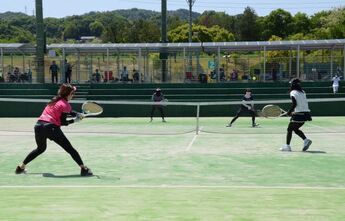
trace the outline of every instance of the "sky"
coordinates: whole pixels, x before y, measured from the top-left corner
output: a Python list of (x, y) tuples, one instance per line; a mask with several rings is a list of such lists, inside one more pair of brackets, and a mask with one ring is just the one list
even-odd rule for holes
[[(267, 15), (273, 10), (280, 8), (290, 12), (293, 15), (299, 12), (304, 12), (310, 16), (322, 10), (327, 10), (339, 7), (345, 7), (345, 1), (343, 0), (167, 0), (167, 10), (185, 9), (189, 9), (187, 2), (194, 1), (193, 11), (201, 13), (207, 10), (212, 10), (221, 12), (225, 12), (230, 15), (234, 15), (242, 13), (245, 7), (249, 6), (254, 9), (259, 16), (263, 16)], [(43, 16), (59, 18), (75, 15), (80, 15), (92, 11), (109, 11), (121, 9), (128, 9), (135, 8), (152, 10), (157, 12), (161, 11), (161, 0), (43, 0)], [(34, 15), (35, 9), (35, 0), (1, 0), (0, 9), (0, 13), (8, 11), (25, 13), (29, 15)]]

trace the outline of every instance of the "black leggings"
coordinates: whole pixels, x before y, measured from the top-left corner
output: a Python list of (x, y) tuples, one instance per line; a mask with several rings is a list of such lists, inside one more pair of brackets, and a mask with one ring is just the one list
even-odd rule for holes
[(152, 106), (151, 115), (151, 117), (152, 119), (156, 108), (157, 109), (160, 111), (162, 119), (164, 119), (164, 114), (163, 107), (161, 106)]
[(291, 140), (292, 136), (292, 132), (294, 132), (300, 137), (304, 140), (305, 138), (306, 140), (306, 137), (302, 131), (300, 129), (304, 124), (304, 122), (298, 123), (300, 122), (290, 122), (287, 129), (286, 144), (289, 145), (290, 145)]
[(74, 149), (69, 141), (65, 136), (60, 127), (50, 123), (39, 121), (38, 121), (35, 126), (35, 138), (37, 146), (37, 148), (30, 152), (27, 156), (23, 162), (25, 165), (32, 161), (34, 159), (45, 151), (47, 147), (47, 138), (54, 141), (56, 143), (61, 146), (64, 150), (70, 154), (73, 159), (79, 166), (84, 164), (78, 152)]
[(241, 106), (241, 109), (239, 109), (236, 115), (232, 120), (230, 123), (231, 124), (233, 124), (238, 118), (240, 116), (244, 113), (249, 112), (252, 118), (252, 124), (256, 123), (255, 122), (255, 111), (251, 110), (246, 109), (248, 108), (242, 108)]

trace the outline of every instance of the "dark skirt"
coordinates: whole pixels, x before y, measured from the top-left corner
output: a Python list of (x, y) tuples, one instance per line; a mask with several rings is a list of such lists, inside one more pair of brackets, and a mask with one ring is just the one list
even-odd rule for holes
[(299, 113), (294, 113), (291, 117), (290, 121), (293, 122), (301, 122), (312, 121), (312, 118), (310, 112), (297, 112)]

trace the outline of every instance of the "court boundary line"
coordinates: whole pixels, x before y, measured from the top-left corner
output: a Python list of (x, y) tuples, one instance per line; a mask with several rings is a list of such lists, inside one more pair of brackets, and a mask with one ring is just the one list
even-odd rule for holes
[(119, 189), (123, 188), (134, 189), (270, 189), (303, 190), (345, 190), (345, 187), (328, 187), (316, 186), (312, 187), (304, 186), (240, 186), (222, 185), (218, 186), (208, 185), (4, 185), (0, 185), (0, 189), (14, 189), (19, 188), (23, 189), (46, 188), (110, 188)]
[(200, 128), (199, 133), (195, 134), (192, 140), (189, 144), (185, 150), (186, 151), (188, 152), (188, 150), (189, 152), (194, 142), (200, 133), (200, 132), (202, 128)]

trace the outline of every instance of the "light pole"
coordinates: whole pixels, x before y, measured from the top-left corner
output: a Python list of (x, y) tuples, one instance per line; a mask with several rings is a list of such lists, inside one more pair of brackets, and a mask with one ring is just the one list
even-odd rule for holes
[[(189, 6), (189, 36), (188, 40), (189, 38), (189, 43), (193, 42), (192, 41), (192, 7), (194, 4), (196, 0), (186, 0)], [(189, 59), (188, 63), (189, 61), (188, 67), (189, 65), (189, 71), (192, 72), (192, 55), (190, 50), (189, 52)]]
[(44, 83), (44, 50), (45, 46), (44, 33), (43, 14), (43, 9), (42, 0), (35, 0), (36, 14), (36, 45), (37, 43), (36, 50), (36, 62), (37, 68), (36, 66), (37, 74), (37, 82), (42, 83)]

